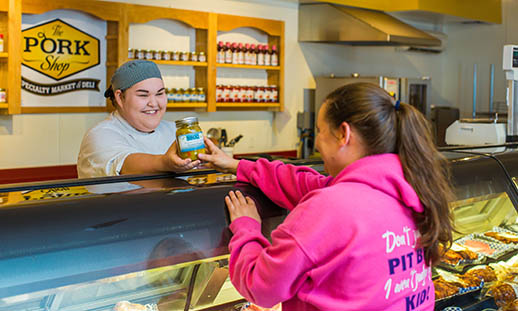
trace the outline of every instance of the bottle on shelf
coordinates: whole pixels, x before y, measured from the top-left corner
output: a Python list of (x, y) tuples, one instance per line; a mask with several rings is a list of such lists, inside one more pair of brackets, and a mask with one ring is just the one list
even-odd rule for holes
[(245, 49), (246, 49), (241, 42), (240, 44), (239, 42), (238, 47), (238, 64), (243, 65), (245, 63), (244, 59)]
[(4, 35), (2, 34), (0, 34), (0, 52), (4, 52)]
[(257, 65), (257, 58), (256, 45), (254, 44), (252, 44), (250, 48), (250, 65)]
[(278, 60), (278, 53), (276, 47), (276, 45), (272, 45), (271, 54), (271, 66), (277, 66), (279, 65)]
[(4, 88), (0, 88), (0, 103), (5, 103), (7, 102), (7, 98), (6, 91)]
[(278, 87), (276, 85), (272, 85), (270, 86), (271, 88), (271, 101), (274, 103), (278, 103)]
[(240, 50), (237, 43), (235, 42), (233, 42), (231, 47), (232, 55), (232, 64), (239, 64), (239, 56)]
[(258, 45), (257, 48), (258, 53), (257, 54), (257, 65), (262, 66), (266, 65), (265, 64), (264, 57), (265, 52), (264, 47), (263, 45)]
[(251, 48), (249, 43), (246, 43), (244, 49), (244, 64), (246, 65), (250, 65), (251, 63)]
[(206, 57), (204, 52), (200, 52), (198, 56), (198, 61), (201, 62), (206, 62)]
[(225, 47), (225, 63), (231, 64), (232, 62), (232, 53), (231, 46), (230, 42), (226, 42)]
[(263, 102), (268, 103), (272, 102), (271, 100), (272, 92), (271, 87), (267, 86), (266, 86), (262, 89), (264, 89), (264, 95)]
[(225, 61), (225, 47), (223, 42), (221, 41), (219, 41), (217, 47), (217, 57), (216, 62), (219, 63), (224, 63)]
[(267, 45), (263, 45), (264, 59), (264, 65), (267, 66), (271, 66), (271, 56), (269, 52), (269, 46)]
[(223, 86), (221, 85), (216, 85), (216, 102), (223, 102)]
[(230, 102), (230, 100), (231, 86), (224, 86), (223, 89), (223, 96), (222, 101), (225, 102)]
[[(135, 50), (131, 48), (129, 48), (128, 51), (128, 59), (130, 59), (130, 60), (135, 58)], [(3, 51), (3, 42), (0, 47)], [(2, 39), (1, 41), (3, 41)]]
[(250, 103), (254, 101), (254, 87), (252, 86), (248, 86), (246, 92), (246, 102)]
[(204, 89), (200, 87), (201, 88), (197, 88), (198, 102), (205, 102), (206, 100), (206, 95)]

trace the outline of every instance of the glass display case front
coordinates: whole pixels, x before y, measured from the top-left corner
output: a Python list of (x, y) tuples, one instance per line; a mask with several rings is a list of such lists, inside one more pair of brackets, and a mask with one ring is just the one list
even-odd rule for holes
[(0, 234), (2, 238), (0, 245), (0, 311), (31, 310), (199, 310), (218, 306), (219, 311), (243, 300), (235, 290), (228, 279), (228, 244), (230, 233), (227, 228), (229, 221), (223, 197), (231, 190), (239, 190), (253, 198), (263, 219), (263, 230), (266, 236), (282, 221), (286, 213), (256, 189), (248, 185), (235, 182), (235, 175), (213, 173), (188, 176), (143, 179), (139, 177), (79, 181), (49, 184), (38, 184), (1, 189), (0, 218)]
[[(133, 176), (5, 186), (0, 189), (0, 311), (39, 310), (131, 310), (239, 310), (244, 300), (234, 288), (228, 279), (228, 261), (229, 221), (223, 198), (229, 190), (238, 189), (254, 199), (261, 213), (263, 234), (268, 237), (286, 215), (286, 211), (273, 203), (254, 187), (236, 182), (235, 176), (207, 170), (192, 174)], [(455, 305), (466, 311), (510, 306), (518, 297), (518, 285), (514, 285), (514, 276), (518, 281), (518, 225), (517, 221), (518, 189), (510, 177), (518, 177), (518, 162), (515, 176), (511, 168), (518, 153), (508, 152), (499, 158), (493, 154), (453, 151), (443, 153), (449, 160), (457, 199), (451, 203), (456, 231), (454, 235), (455, 242), (434, 270), (434, 282), (436, 289), (436, 311)], [(297, 163), (311, 166), (321, 171), (321, 163), (313, 161)]]

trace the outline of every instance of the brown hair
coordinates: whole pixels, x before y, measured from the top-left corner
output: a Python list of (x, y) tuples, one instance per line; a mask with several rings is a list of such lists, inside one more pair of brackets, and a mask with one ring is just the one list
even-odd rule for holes
[[(113, 89), (112, 85), (110, 85), (108, 89), (105, 91), (104, 96), (106, 98), (110, 99), (111, 104), (117, 109), (118, 109), (118, 106), (115, 99), (115, 92)], [(121, 88), (121, 97), (124, 98), (126, 90), (127, 89), (122, 90)]]
[(337, 128), (344, 121), (357, 131), (364, 143), (368, 155), (387, 153), (393, 153), (398, 154), (403, 168), (405, 178), (417, 193), (424, 207), (424, 213), (413, 212), (413, 218), (421, 235), (420, 246), (424, 248), (425, 256), (428, 264), (435, 264), (441, 256), (440, 242), (447, 248), (451, 245), (453, 227), (451, 210), (448, 203), (454, 198), (451, 188), (448, 165), (445, 158), (437, 151), (432, 138), (429, 123), (419, 111), (411, 105), (403, 103), (398, 103), (383, 89), (373, 84), (367, 83), (354, 83), (342, 87), (332, 92), (326, 99), (327, 104), (326, 119), (331, 123), (331, 127)]

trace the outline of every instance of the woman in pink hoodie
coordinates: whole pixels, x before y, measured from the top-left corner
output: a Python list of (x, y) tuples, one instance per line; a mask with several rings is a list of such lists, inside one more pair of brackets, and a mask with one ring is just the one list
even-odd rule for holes
[(297, 167), (279, 162), (233, 160), (206, 139), (211, 155), (200, 155), (200, 159), (211, 163), (217, 170), (237, 172), (238, 181), (248, 182), (259, 188), (278, 205), (287, 208), (290, 212), (282, 224), (272, 232), (271, 243), (261, 234), (261, 221), (253, 201), (239, 192), (230, 192), (226, 199), (232, 222), (230, 228), (233, 234), (230, 244), (230, 276), (235, 287), (246, 299), (261, 306), (270, 307), (282, 301), (282, 310), (355, 310), (432, 311), (434, 307), (434, 288), (431, 278), (431, 267), (440, 257), (439, 244), (449, 245), (452, 239), (451, 213), (448, 206), (452, 193), (447, 176), (446, 162), (437, 151), (431, 138), (427, 120), (411, 105), (397, 102), (384, 90), (372, 84), (356, 83), (339, 88), (328, 96), (318, 113), (316, 146), (322, 156), (327, 177), (307, 167)]

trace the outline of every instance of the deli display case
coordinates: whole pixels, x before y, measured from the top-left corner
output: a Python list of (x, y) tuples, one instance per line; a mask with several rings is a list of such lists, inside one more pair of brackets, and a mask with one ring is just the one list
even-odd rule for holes
[[(282, 222), (287, 212), (273, 203), (257, 189), (247, 184), (236, 182), (234, 175), (205, 170), (200, 170), (184, 174), (137, 175), (0, 186), (0, 311), (22, 311), (157, 310), (239, 310), (245, 302), (229, 281), (228, 268), (229, 217), (224, 202), (225, 195), (231, 190), (238, 189), (255, 200), (262, 218), (262, 230), (266, 237)], [(504, 165), (518, 167), (518, 152), (506, 150), (505, 160), (487, 152), (451, 150), (442, 153), (449, 159), (456, 199), (451, 203), (456, 229), (454, 247), (433, 271), (437, 294), (436, 311), (455, 305), (466, 311), (503, 306), (504, 291), (492, 289), (497, 285), (508, 284), (514, 275), (518, 276), (518, 260), (514, 259), (518, 253), (518, 188), (512, 181), (512, 176)], [(297, 165), (309, 165), (319, 171), (324, 170), (320, 161), (284, 161)], [(496, 280), (487, 279), (480, 269), (491, 269)], [(511, 294), (504, 304), (513, 303)], [(493, 232), (493, 237), (483, 234)]]

